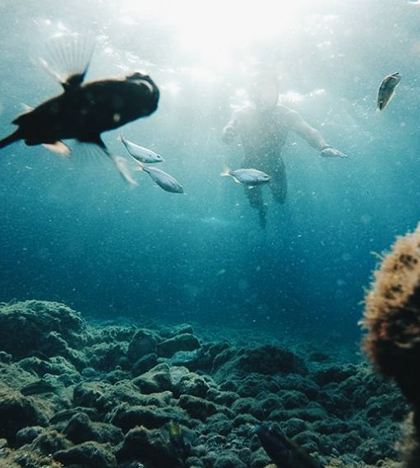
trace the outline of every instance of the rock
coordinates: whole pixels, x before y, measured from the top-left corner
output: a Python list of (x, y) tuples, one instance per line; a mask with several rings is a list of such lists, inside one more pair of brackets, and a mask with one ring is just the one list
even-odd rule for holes
[(301, 419), (295, 418), (291, 418), (283, 424), (281, 428), (282, 428), (286, 436), (290, 438), (294, 438), (296, 436), (300, 433), (306, 430), (307, 426), (306, 422)]
[(166, 363), (163, 363), (156, 366), (149, 371), (136, 378), (132, 382), (140, 388), (141, 392), (148, 394), (149, 393), (159, 393), (168, 390), (172, 390), (172, 383), (170, 369)]
[(74, 405), (79, 406), (91, 408), (103, 409), (104, 401), (106, 401), (106, 396), (108, 392), (111, 385), (106, 383), (100, 382), (83, 382), (75, 386), (73, 393), (73, 401)]
[(287, 374), (291, 374), (307, 375), (308, 371), (303, 360), (293, 353), (285, 349), (278, 347), (266, 345), (258, 348), (249, 348), (227, 349), (216, 357), (214, 363), (214, 368), (217, 369), (214, 377), (217, 382), (231, 379), (235, 376), (241, 377), (246, 376), (252, 373), (267, 375), (273, 375), (282, 373)]
[(117, 468), (117, 462), (115, 457), (109, 448), (96, 442), (86, 442), (66, 450), (60, 450), (54, 454), (54, 459), (66, 466), (75, 465), (80, 465), (87, 466), (90, 468)]
[(157, 354), (162, 357), (166, 357), (168, 358), (172, 356), (179, 351), (192, 351), (200, 348), (200, 342), (195, 336), (188, 333), (177, 335), (162, 342), (158, 344), (157, 350)]
[(12, 362), (13, 358), (13, 356), (12, 355), (7, 353), (3, 351), (0, 351), (0, 363), (9, 364)]
[(219, 407), (213, 403), (201, 398), (196, 397), (188, 395), (182, 395), (179, 400), (179, 406), (187, 411), (187, 412), (192, 418), (197, 419), (204, 420), (208, 417), (218, 412)]
[(178, 382), (176, 382), (173, 376), (174, 390), (175, 395), (191, 395), (199, 397), (204, 398), (210, 388), (209, 384), (204, 377), (197, 375), (198, 374), (188, 372), (188, 373), (180, 378)]
[(154, 367), (158, 364), (158, 358), (157, 354), (153, 353), (144, 356), (135, 362), (131, 370), (133, 377), (135, 377), (145, 373)]
[(45, 353), (53, 353), (57, 351), (58, 354), (72, 346), (81, 344), (81, 332), (85, 329), (85, 324), (80, 315), (66, 305), (53, 302), (37, 301), (26, 301), (0, 306), (0, 350), (10, 354), (16, 359), (27, 357), (37, 351)]
[(220, 391), (216, 389), (212, 388), (207, 392), (206, 398), (211, 400), (220, 405), (227, 406), (231, 407), (236, 401), (240, 399), (239, 393), (232, 392)]
[(228, 453), (224, 453), (218, 456), (214, 464), (214, 468), (247, 468), (247, 465), (243, 462), (240, 459), (234, 452), (230, 452)]
[(28, 426), (46, 426), (48, 419), (39, 408), (31, 397), (25, 397), (18, 392), (10, 389), (2, 389), (0, 392), (0, 438), (5, 438), (13, 441), (15, 436), (18, 431)]
[(31, 427), (26, 427), (20, 430), (16, 433), (15, 443), (18, 447), (23, 445), (32, 443), (39, 435), (43, 433), (46, 429), (40, 426), (29, 426)]
[(277, 466), (275, 465), (269, 465), (270, 461), (270, 459), (263, 448), (259, 448), (258, 450), (252, 452), (251, 459), (250, 468), (277, 468)]
[(129, 345), (127, 354), (128, 358), (132, 361), (137, 361), (146, 355), (151, 354), (156, 354), (157, 348), (157, 344), (158, 340), (155, 334), (147, 330), (138, 330), (132, 339)]
[(65, 428), (63, 429), (63, 433), (73, 442), (77, 444), (91, 440), (103, 443), (110, 443), (111, 445), (115, 445), (123, 441), (124, 436), (122, 430), (110, 424), (96, 422), (92, 422), (86, 414), (82, 412), (79, 412), (72, 417)]
[(167, 338), (172, 338), (178, 335), (186, 334), (190, 334), (190, 335), (194, 334), (194, 330), (192, 326), (188, 324), (180, 324), (175, 326), (168, 329), (164, 330), (160, 333), (162, 337)]
[(148, 429), (160, 428), (170, 421), (174, 420), (188, 424), (189, 421), (184, 412), (171, 407), (163, 408), (159, 408), (155, 406), (131, 406), (123, 404), (116, 408), (110, 415), (110, 422), (121, 429), (126, 432), (136, 426), (143, 426)]
[(90, 366), (97, 370), (106, 371), (114, 370), (118, 366), (125, 362), (126, 354), (126, 347), (124, 343), (98, 343), (84, 350)]
[(55, 430), (46, 430), (36, 437), (36, 439), (32, 442), (31, 447), (32, 449), (40, 452), (46, 455), (49, 455), (58, 451), (62, 450), (66, 450), (72, 446), (72, 444), (64, 435), (60, 433)]
[(319, 385), (323, 386), (328, 384), (332, 382), (339, 383), (343, 381), (356, 374), (357, 374), (357, 365), (350, 364), (343, 366), (333, 365), (317, 371), (313, 376), (313, 380)]
[(130, 460), (136, 460), (142, 462), (149, 468), (180, 468), (183, 466), (175, 455), (173, 450), (163, 436), (161, 431), (151, 431), (141, 426), (137, 426), (129, 431), (126, 435), (122, 446), (116, 455), (119, 463)]
[(71, 378), (72, 382), (75, 382), (80, 379), (80, 375), (75, 366), (62, 356), (55, 356), (48, 358), (41, 359), (38, 357), (30, 357), (20, 360), (18, 364), (21, 368), (38, 376), (38, 377), (42, 377), (46, 374), (61, 376), (64, 375), (68, 378)]

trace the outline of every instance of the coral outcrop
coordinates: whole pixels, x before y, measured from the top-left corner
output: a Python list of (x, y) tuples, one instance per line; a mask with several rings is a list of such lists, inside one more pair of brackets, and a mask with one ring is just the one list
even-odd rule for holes
[[(419, 448), (420, 436), (420, 224), (415, 232), (397, 239), (390, 253), (384, 257), (379, 269), (375, 273), (375, 279), (370, 290), (367, 294), (365, 316), (362, 322), (364, 326), (368, 331), (363, 344), (365, 351), (378, 370), (386, 376), (394, 379), (412, 406), (413, 412), (407, 423), (411, 428), (405, 440), (406, 456), (406, 467), (420, 467), (420, 452)], [(372, 414), (381, 411), (381, 405), (377, 404), (376, 409), (372, 408)]]

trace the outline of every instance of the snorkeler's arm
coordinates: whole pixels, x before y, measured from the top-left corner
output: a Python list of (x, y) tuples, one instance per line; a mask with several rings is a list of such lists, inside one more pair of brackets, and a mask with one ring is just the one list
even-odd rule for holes
[(288, 115), (291, 129), (307, 141), (309, 145), (316, 149), (320, 151), (322, 156), (329, 157), (348, 157), (344, 153), (330, 146), (319, 131), (309, 125), (297, 112), (293, 111), (289, 111)]
[(235, 110), (237, 111), (234, 111), (227, 125), (223, 128), (222, 135), (222, 139), (225, 143), (230, 144), (233, 142), (237, 134), (238, 124), (240, 114), (240, 110)]

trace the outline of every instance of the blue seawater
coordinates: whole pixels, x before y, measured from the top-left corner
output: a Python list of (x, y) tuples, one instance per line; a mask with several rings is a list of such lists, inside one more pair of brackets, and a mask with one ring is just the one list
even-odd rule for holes
[[(125, 138), (163, 154), (165, 161), (160, 167), (182, 182), (186, 195), (164, 193), (143, 173), (136, 173), (139, 187), (128, 188), (105, 157), (89, 157), (76, 145), (71, 159), (61, 158), (39, 146), (27, 147), (21, 142), (3, 149), (0, 156), (0, 301), (38, 299), (64, 302), (77, 310), (102, 318), (145, 317), (177, 323), (188, 321), (234, 328), (248, 327), (293, 335), (305, 332), (321, 339), (327, 336), (358, 342), (360, 334), (357, 324), (363, 309), (364, 288), (369, 287), (378, 254), (387, 249), (395, 237), (415, 227), (420, 214), (420, 172), (418, 115), (420, 107), (420, 7), (414, 3), (394, 0), (263, 2), (255, 12), (237, 2), (226, 2), (225, 8), (206, 2), (177, 1), (177, 6), (162, 2), (71, 1), (18, 2), (0, 1), (1, 60), (0, 73), (0, 127), (2, 137), (14, 130), (10, 123), (21, 110), (21, 102), (33, 107), (61, 91), (59, 84), (35, 62), (45, 39), (62, 32), (92, 32), (98, 39), (87, 79), (99, 79), (145, 68), (162, 89), (159, 109), (152, 115), (124, 127)], [(228, 147), (221, 141), (221, 132), (234, 106), (243, 103), (249, 78), (260, 66), (275, 68), (281, 79), (281, 103), (297, 111), (326, 137), (328, 142), (349, 155), (348, 159), (324, 159), (297, 135), (290, 133), (283, 154), (288, 176), (288, 202), (278, 207), (266, 188), (264, 194), (269, 210), (267, 230), (262, 230), (239, 185), (219, 175), (225, 165), (241, 168), (242, 148), (238, 144)], [(398, 70), (403, 77), (394, 99), (382, 113), (375, 113), (376, 95), (383, 77)], [(103, 137), (113, 153), (128, 157), (114, 130)]]

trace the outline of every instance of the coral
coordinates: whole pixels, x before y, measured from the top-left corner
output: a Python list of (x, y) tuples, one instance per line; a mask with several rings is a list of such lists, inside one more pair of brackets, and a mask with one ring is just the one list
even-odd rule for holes
[(366, 297), (366, 308), (363, 323), (368, 332), (363, 345), (369, 358), (383, 374), (394, 378), (409, 401), (416, 406), (420, 406), (420, 375), (418, 371), (420, 363), (420, 225), (415, 232), (404, 237), (399, 238), (392, 247), (392, 251), (384, 258), (380, 267), (375, 273), (375, 280)]
[[(366, 353), (377, 369), (384, 375), (394, 379), (413, 407), (413, 411), (409, 424), (412, 428), (405, 438), (406, 467), (418, 467), (420, 462), (420, 355), (420, 223), (415, 232), (397, 239), (390, 253), (384, 257), (379, 269), (375, 273), (375, 279), (366, 297), (366, 308), (362, 324), (368, 331), (363, 343)], [(383, 417), (384, 400), (380, 399), (372, 402), (368, 415), (371, 419)], [(374, 450), (363, 444), (357, 449), (364, 452), (358, 454), (367, 462), (375, 461)]]

